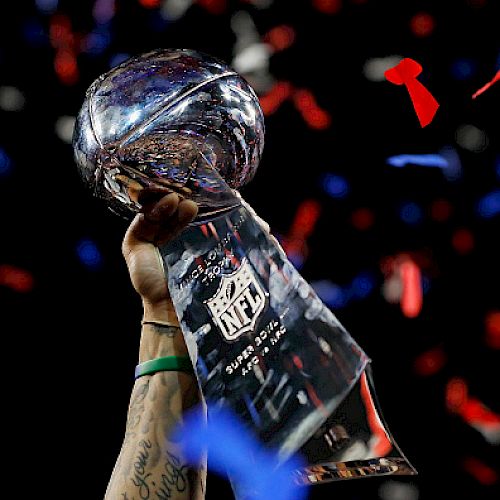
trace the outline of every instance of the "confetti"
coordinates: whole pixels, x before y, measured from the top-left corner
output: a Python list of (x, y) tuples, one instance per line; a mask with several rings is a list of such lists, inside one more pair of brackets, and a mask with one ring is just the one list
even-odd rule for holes
[(482, 94), (498, 81), (500, 80), (500, 70), (499, 70), (490, 82), (489, 82), (482, 87), (472, 95), (472, 99), (476, 99), (478, 96)]
[(401, 309), (404, 315), (409, 318), (414, 318), (418, 316), (422, 308), (423, 297), (421, 273), (419, 268), (416, 263), (409, 259), (402, 262), (399, 267), (399, 271), (402, 284), (401, 305)]
[(185, 413), (182, 423), (172, 433), (172, 440), (179, 443), (187, 460), (195, 466), (204, 454), (208, 454), (208, 468), (216, 473), (230, 478), (234, 488), (250, 500), (301, 500), (306, 498), (307, 488), (296, 486), (293, 481), (294, 471), (305, 464), (298, 455), (293, 455), (285, 461), (279, 459), (277, 452), (263, 446), (244, 426), (241, 420), (228, 409), (213, 407), (207, 404), (208, 422), (205, 420), (204, 413), (199, 407)]
[(409, 58), (405, 58), (396, 66), (386, 71), (385, 76), (388, 81), (396, 85), (405, 85), (408, 91), (416, 113), (420, 123), (421, 127), (425, 127), (431, 123), (439, 107), (438, 103), (432, 95), (416, 78), (422, 71), (422, 66), (417, 62)]
[(32, 290), (34, 285), (34, 279), (30, 272), (15, 266), (3, 264), (4, 265), (0, 265), (0, 285), (10, 288), (14, 291), (22, 293), (26, 293)]

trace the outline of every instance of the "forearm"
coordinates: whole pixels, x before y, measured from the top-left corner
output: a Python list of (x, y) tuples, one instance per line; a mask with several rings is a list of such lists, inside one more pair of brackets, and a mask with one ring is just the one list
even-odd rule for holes
[[(200, 500), (204, 498), (206, 471), (206, 463), (201, 463), (190, 469), (177, 444), (169, 439), (172, 430), (182, 419), (183, 412), (201, 402), (198, 386), (195, 375), (177, 371), (163, 371), (137, 379), (134, 386), (129, 407), (124, 442), (107, 490), (105, 500), (138, 500), (155, 499)], [(187, 354), (179, 326), (161, 326), (145, 324), (142, 329), (140, 353), (140, 362), (164, 356)], [(176, 318), (171, 315), (161, 318), (157, 316), (152, 319), (177, 323)], [(150, 311), (145, 307), (145, 319), (151, 318)]]

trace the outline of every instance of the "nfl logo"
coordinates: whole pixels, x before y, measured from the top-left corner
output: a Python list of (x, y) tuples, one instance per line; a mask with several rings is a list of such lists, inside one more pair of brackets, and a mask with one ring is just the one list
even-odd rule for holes
[(205, 302), (214, 321), (222, 335), (228, 341), (235, 341), (244, 333), (253, 331), (257, 320), (265, 306), (266, 294), (256, 279), (248, 260), (244, 258), (239, 268), (232, 275), (222, 276), (217, 292)]

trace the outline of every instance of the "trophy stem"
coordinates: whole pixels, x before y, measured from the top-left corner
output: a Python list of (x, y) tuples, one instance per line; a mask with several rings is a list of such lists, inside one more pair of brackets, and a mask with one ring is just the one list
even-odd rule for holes
[(347, 463), (366, 460), (362, 465), (351, 465), (352, 471), (359, 467), (363, 475), (413, 470), (401, 454), (381, 420), (367, 370), (370, 360), (345, 329), (289, 261), (279, 245), (245, 206), (240, 205), (206, 222), (188, 227), (178, 238), (159, 249), (166, 268), (169, 288), (204, 398), (215, 408), (228, 407), (238, 415), (264, 445), (278, 450), (280, 462), (298, 451), (313, 469), (297, 474), (298, 482), (322, 482), (342, 478)]

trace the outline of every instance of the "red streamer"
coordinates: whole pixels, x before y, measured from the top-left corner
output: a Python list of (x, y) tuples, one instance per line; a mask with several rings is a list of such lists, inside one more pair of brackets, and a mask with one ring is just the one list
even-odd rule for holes
[(477, 91), (472, 95), (472, 99), (476, 98), (487, 90), (495, 83), (500, 80), (500, 70), (499, 70), (491, 81), (486, 84)]

